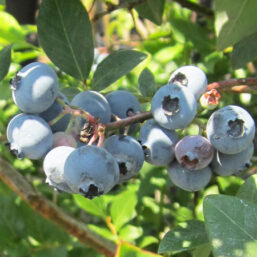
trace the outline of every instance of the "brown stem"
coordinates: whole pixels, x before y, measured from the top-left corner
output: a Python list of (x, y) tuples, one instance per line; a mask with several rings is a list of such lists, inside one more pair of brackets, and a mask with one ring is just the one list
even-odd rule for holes
[(122, 3), (123, 4), (116, 4), (118, 5), (113, 4), (109, 5), (108, 6), (107, 10), (100, 13), (97, 13), (93, 16), (92, 21), (93, 22), (95, 22), (104, 16), (109, 14), (114, 11), (119, 9), (126, 8), (130, 10), (136, 6), (143, 3), (147, 1), (148, 0), (138, 0), (131, 2), (127, 1)]
[(112, 122), (105, 124), (106, 129), (114, 129), (124, 127), (134, 123), (141, 122), (148, 119), (152, 118), (152, 114), (149, 110), (148, 112), (143, 112), (130, 117), (119, 120), (118, 121)]
[(256, 93), (257, 87), (257, 78), (243, 78), (239, 79), (230, 79), (222, 81), (210, 83), (207, 88), (207, 90), (215, 89), (220, 92), (221, 91), (233, 91), (239, 93), (247, 92), (248, 93)]
[(0, 157), (0, 178), (17, 194), (27, 203), (29, 204), (31, 208), (44, 217), (50, 221), (54, 223), (63, 229), (69, 234), (74, 236), (83, 243), (108, 257), (113, 257), (115, 253), (115, 244), (104, 238), (92, 231), (83, 223), (75, 219), (66, 213), (60, 208), (50, 201), (44, 197), (24, 179), (24, 177), (7, 162), (7, 161)]

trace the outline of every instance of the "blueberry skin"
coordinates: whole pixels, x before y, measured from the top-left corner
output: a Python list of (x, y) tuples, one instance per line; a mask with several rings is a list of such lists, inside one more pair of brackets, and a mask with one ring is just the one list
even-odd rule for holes
[(212, 171), (216, 173), (217, 175), (222, 176), (230, 176), (234, 174), (236, 175), (240, 173), (251, 166), (251, 164), (252, 164), (250, 160), (253, 155), (254, 151), (254, 146), (252, 142), (246, 149), (239, 153), (235, 154), (224, 154), (217, 151), (216, 150), (215, 157), (211, 164)]
[[(48, 122), (54, 119), (61, 113), (64, 108), (56, 99), (54, 102), (48, 109), (41, 113), (39, 113), (40, 118), (41, 117)], [(69, 123), (71, 116), (70, 114), (65, 114), (61, 119), (52, 125), (50, 126), (54, 134), (54, 132), (65, 131)], [(58, 96), (64, 103), (69, 105), (69, 101), (65, 95), (60, 92), (58, 92)]]
[(64, 172), (65, 179), (67, 183), (71, 190), (77, 193), (81, 194), (90, 199), (110, 191), (113, 186), (116, 185), (119, 179), (119, 168), (117, 163), (112, 155), (105, 149), (94, 146), (83, 146), (78, 148), (69, 155), (65, 163)]
[(173, 162), (172, 164), (168, 166), (168, 174), (173, 184), (182, 189), (188, 191), (198, 191), (204, 188), (210, 181), (212, 176), (212, 172), (208, 165), (207, 167), (206, 167), (202, 169), (193, 171), (187, 169), (183, 167), (177, 162)]
[(153, 117), (158, 124), (163, 127), (169, 129), (176, 130), (174, 129), (185, 128), (193, 120), (196, 114), (197, 108), (197, 104), (194, 95), (185, 87), (174, 84), (168, 84), (158, 89), (152, 99), (151, 105), (151, 109)]
[(7, 127), (7, 138), (10, 144), (10, 150), (14, 152), (18, 158), (27, 157), (34, 160), (44, 157), (47, 152), (52, 148), (53, 142), (53, 135), (50, 126), (42, 118), (35, 115), (21, 113), (23, 114), (19, 114), (12, 118)]
[(83, 91), (85, 92), (81, 92), (74, 97), (71, 102), (71, 105), (79, 107), (88, 112), (96, 118), (99, 118), (100, 123), (106, 123), (110, 122), (111, 118), (111, 110), (107, 100), (106, 99), (103, 95), (95, 91)]
[(118, 135), (112, 135), (104, 141), (103, 146), (107, 151), (111, 153), (119, 165), (120, 175), (119, 183), (126, 181), (137, 174), (143, 166), (144, 160), (144, 154), (143, 150), (141, 146), (137, 140), (130, 136)]
[(120, 118), (126, 118), (129, 116), (128, 114), (130, 110), (133, 113), (137, 113), (141, 111), (141, 107), (139, 102), (136, 96), (134, 96), (131, 92), (124, 90), (118, 90), (110, 93), (106, 95), (106, 98), (111, 108), (112, 113)]
[(184, 167), (185, 167), (190, 170), (198, 170), (204, 168), (209, 165), (212, 160), (214, 156), (214, 148), (209, 141), (204, 137), (200, 135), (192, 135), (190, 136), (186, 136), (181, 139), (176, 145), (175, 148), (175, 152), (176, 160)]
[(55, 188), (56, 190), (70, 193), (74, 193), (69, 186), (68, 186), (64, 176), (64, 169), (65, 163), (68, 157), (75, 149), (75, 148), (67, 146), (58, 146), (60, 147), (55, 147), (55, 148), (48, 152), (44, 159), (43, 164), (43, 169), (47, 178), (46, 179), (46, 183)]
[(60, 132), (55, 132), (53, 135), (54, 139), (53, 144), (53, 148), (59, 146), (70, 146), (76, 148), (77, 146), (77, 142), (75, 138), (70, 134), (68, 134), (62, 131), (58, 131)]
[(207, 87), (208, 84), (206, 75), (204, 71), (199, 68), (195, 66), (189, 65), (185, 66), (183, 66), (174, 71), (171, 75), (169, 81), (171, 83), (179, 83), (184, 86), (186, 87), (192, 92), (196, 99), (200, 99), (198, 98), (206, 91)]
[(37, 62), (33, 62), (26, 66), (21, 69), (11, 81), (12, 96), (15, 103), (19, 108), (22, 111), (26, 113), (32, 113), (30, 114), (40, 113), (48, 109), (52, 105), (56, 98), (58, 93), (58, 79), (56, 74), (52, 68), (48, 65), (43, 63)]
[(214, 148), (220, 152), (226, 154), (235, 154), (241, 152), (247, 148), (252, 142), (254, 138), (255, 132), (255, 124), (253, 119), (249, 113), (246, 110), (239, 106), (232, 105), (228, 105), (214, 112), (210, 117), (207, 123), (206, 129), (207, 137), (210, 141)]
[(160, 126), (152, 119), (144, 122), (140, 130), (139, 137), (138, 139), (142, 146), (145, 154), (145, 161), (154, 165), (159, 166), (165, 166), (172, 162), (174, 158), (174, 148), (179, 139), (175, 131), (166, 129)]

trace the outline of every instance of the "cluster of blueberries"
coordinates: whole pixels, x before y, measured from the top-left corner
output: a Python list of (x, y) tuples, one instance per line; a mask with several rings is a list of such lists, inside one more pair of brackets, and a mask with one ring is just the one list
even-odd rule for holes
[[(96, 117), (99, 123), (104, 124), (112, 122), (114, 118), (123, 119), (141, 112), (141, 107), (139, 101), (133, 94), (125, 90), (114, 91), (104, 96), (98, 92), (89, 90), (78, 93), (71, 102), (59, 91), (57, 75), (51, 67), (42, 63), (34, 62), (21, 69), (11, 81), (12, 96), (21, 113), (12, 118), (7, 127), (7, 135), (10, 150), (19, 158), (43, 159), (43, 167), (46, 177), (46, 183), (59, 191), (81, 194), (90, 199), (108, 192), (116, 185), (128, 180), (139, 172), (145, 161), (153, 165), (167, 167), (168, 174), (173, 183), (180, 188), (190, 191), (197, 191), (205, 187), (209, 182), (213, 172), (219, 175), (226, 176), (239, 173), (251, 164), (250, 160), (253, 154), (253, 141), (255, 133), (255, 124), (253, 119), (247, 111), (238, 106), (230, 105), (213, 112), (207, 123), (206, 130), (207, 138), (200, 135), (186, 136), (180, 140), (175, 130), (186, 128), (192, 121), (196, 115), (199, 98), (207, 89), (207, 79), (205, 73), (199, 68), (192, 66), (183, 66), (176, 70), (171, 76), (168, 84), (159, 88), (152, 99), (151, 105), (152, 119), (146, 120), (140, 128), (138, 140), (128, 134), (139, 128), (139, 124), (133, 124), (126, 132), (106, 136), (101, 146), (90, 142), (91, 130), (90, 122), (82, 117), (75, 117), (69, 113), (64, 113), (65, 105), (85, 111)], [(56, 119), (55, 123), (50, 122)]]

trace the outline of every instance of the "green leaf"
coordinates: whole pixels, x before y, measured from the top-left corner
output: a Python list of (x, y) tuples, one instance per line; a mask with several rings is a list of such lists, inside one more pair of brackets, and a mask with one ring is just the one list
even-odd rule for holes
[(7, 46), (1, 50), (0, 55), (0, 81), (4, 79), (4, 78), (7, 74), (8, 73), (11, 61), (11, 51), (12, 45), (9, 45)]
[(238, 42), (242, 39), (256, 32), (257, 30), (256, 25), (257, 21), (256, 8), (256, 0), (231, 0), (233, 1), (215, 0), (215, 25), (218, 37), (217, 42), (218, 49), (221, 50), (229, 46), (231, 46)]
[(30, 208), (26, 203), (22, 202), (21, 203), (19, 207), (19, 212), (22, 217), (23, 217), (25, 225), (24, 229), (28, 235), (29, 235), (39, 242), (47, 242), (52, 243), (57, 242), (64, 243), (69, 242), (69, 238), (67, 233), (57, 226), (45, 219)]
[(140, 248), (144, 248), (148, 246), (149, 245), (154, 244), (158, 244), (159, 242), (159, 241), (156, 237), (152, 236), (144, 236), (138, 245)]
[(126, 191), (116, 197), (111, 206), (111, 216), (113, 224), (114, 224), (117, 231), (125, 224), (133, 218), (135, 210), (135, 207), (137, 203), (137, 194), (133, 191)]
[(211, 253), (212, 249), (210, 244), (208, 243), (209, 244), (205, 244), (198, 247), (193, 251), (192, 256), (193, 257), (209, 257)]
[(13, 197), (11, 196), (6, 196), (1, 193), (0, 198), (0, 205), (1, 209), (0, 214), (0, 245), (5, 246), (12, 242), (13, 241), (14, 242), (24, 237), (25, 236), (24, 227), (24, 223), (21, 215), (20, 214), (18, 206), (15, 205), (15, 201)]
[(106, 218), (108, 216), (107, 213), (107, 205), (103, 197), (93, 198), (95, 199), (90, 200), (80, 195), (76, 195), (73, 195), (75, 202), (79, 207), (83, 209), (87, 212), (91, 214), (102, 218)]
[(189, 220), (191, 221), (184, 222), (179, 224), (173, 229), (168, 232), (164, 237), (159, 246), (159, 248), (158, 252), (160, 253), (169, 252), (176, 253), (191, 250), (208, 243), (207, 235), (205, 230), (204, 223), (198, 220)]
[(239, 257), (251, 257), (256, 255), (257, 243), (257, 206), (246, 200), (240, 199), (236, 197), (224, 195), (210, 195), (205, 198), (203, 205), (207, 231), (213, 250), (214, 257), (228, 256)]
[(1, 23), (0, 30), (0, 43), (2, 43), (2, 40), (5, 44), (8, 43), (17, 43), (23, 41), (24, 41), (25, 35), (23, 32), (23, 31), (17, 20), (10, 14), (6, 12), (2, 11), (0, 11), (0, 25)]
[(99, 226), (99, 225), (90, 224), (88, 225), (89, 229), (90, 229), (100, 235), (109, 240), (115, 241), (117, 239), (116, 235), (113, 234), (108, 228)]
[(146, 2), (136, 6), (136, 8), (135, 8), (139, 14), (141, 16), (149, 20), (158, 25), (161, 25), (162, 23), (162, 19), (164, 8), (165, 0), (157, 0), (159, 1), (153, 0), (148, 0)]
[(156, 254), (149, 251), (143, 250), (135, 246), (125, 242), (121, 241), (121, 242), (118, 246), (115, 257), (151, 257), (163, 257), (160, 255)]
[(108, 56), (98, 65), (96, 70), (93, 76), (92, 84), (92, 88), (97, 91), (99, 91), (107, 87), (120, 78), (126, 74), (141, 62), (147, 57), (144, 53), (132, 50), (121, 50), (113, 53)]
[(237, 192), (244, 181), (240, 177), (236, 176), (226, 176), (228, 177), (221, 176), (217, 176), (216, 179), (217, 179), (217, 183), (219, 186), (221, 193), (228, 195), (232, 195), (234, 196)]
[(143, 231), (141, 227), (139, 227), (131, 225), (127, 225), (120, 229), (119, 234), (119, 238), (125, 241), (132, 242), (136, 239), (143, 235)]
[(145, 68), (141, 73), (138, 80), (139, 88), (140, 91), (143, 96), (148, 97), (152, 97), (156, 91), (156, 86), (153, 74), (152, 73), (148, 68)]
[(257, 37), (257, 30), (256, 32), (249, 36), (244, 38), (237, 43), (235, 45), (233, 49), (232, 56), (232, 65), (234, 69), (240, 68), (245, 66), (246, 64), (247, 63), (254, 60), (257, 56), (257, 43), (256, 45)]
[(240, 187), (238, 192), (236, 196), (242, 199), (248, 200), (249, 201), (257, 205), (257, 174), (250, 176), (241, 187)]
[(66, 247), (62, 246), (63, 247), (59, 247), (53, 248), (52, 247), (49, 249), (44, 249), (37, 252), (37, 257), (65, 257), (67, 256), (67, 252)]
[(40, 7), (37, 23), (39, 40), (40, 44), (52, 62), (65, 72), (74, 77), (81, 80), (86, 79), (90, 71), (93, 60), (94, 50), (92, 37), (91, 24), (86, 9), (79, 0), (44, 0)]

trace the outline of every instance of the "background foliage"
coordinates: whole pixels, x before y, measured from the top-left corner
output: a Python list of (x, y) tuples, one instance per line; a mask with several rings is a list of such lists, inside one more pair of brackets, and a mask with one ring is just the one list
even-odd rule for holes
[[(124, 0), (93, 1), (89, 0), (43, 0), (37, 18), (37, 24), (22, 24), (11, 14), (7, 12), (5, 0), (0, 2), (0, 155), (43, 195), (70, 215), (88, 225), (91, 230), (111, 241), (117, 246), (116, 256), (179, 256), (207, 257), (212, 256), (255, 256), (257, 251), (257, 186), (256, 163), (248, 170), (239, 176), (219, 177), (214, 175), (208, 187), (196, 193), (191, 193), (178, 189), (170, 182), (165, 168), (152, 166), (146, 163), (138, 176), (126, 183), (115, 188), (108, 194), (92, 200), (86, 199), (79, 195), (58, 194), (45, 184), (41, 161), (19, 160), (12, 156), (5, 145), (6, 138), (5, 133), (8, 120), (19, 111), (11, 99), (9, 81), (22, 66), (36, 59), (50, 64), (57, 71), (61, 89), (70, 99), (78, 92), (86, 88), (99, 91), (104, 94), (117, 89), (126, 89), (134, 93), (140, 100), (144, 110), (149, 110), (149, 101), (156, 90), (167, 82), (172, 71), (183, 65), (191, 64), (196, 65), (206, 72), (209, 83), (234, 78), (257, 77), (257, 49), (256, 45), (257, 31), (256, 0), (218, 0), (214, 1)], [(34, 211), (2, 182), (0, 182), (0, 256), (22, 257), (29, 256), (45, 257), (102, 256), (96, 249), (86, 246), (57, 226), (43, 218)], [(256, 94), (224, 92), (219, 107), (230, 104), (240, 105), (249, 111), (256, 121), (257, 114), (256, 101)], [(188, 128), (179, 132), (181, 137), (190, 134), (196, 134), (200, 131), (199, 122), (204, 125), (212, 112), (207, 111), (198, 116), (198, 122), (193, 122)]]

